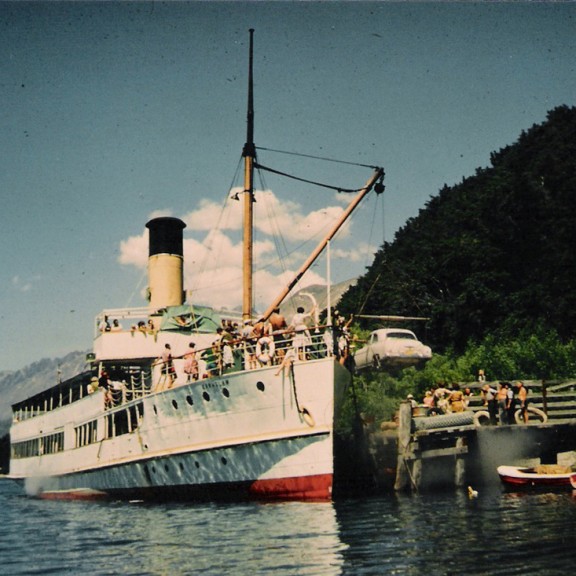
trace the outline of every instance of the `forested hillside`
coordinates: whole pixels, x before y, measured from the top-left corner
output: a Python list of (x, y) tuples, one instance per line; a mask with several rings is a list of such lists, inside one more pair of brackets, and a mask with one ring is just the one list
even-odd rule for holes
[(562, 339), (576, 338), (576, 131), (576, 107), (561, 106), (548, 113), (546, 122), (522, 133), (517, 142), (491, 155), (491, 167), (476, 170), (476, 174), (451, 187), (446, 186), (397, 232), (394, 241), (381, 247), (366, 274), (344, 296), (339, 308), (348, 313), (412, 315), (431, 317), (424, 330), (420, 325), (419, 331), (437, 353), (450, 349), (461, 352), (470, 343), (495, 334), (505, 338), (532, 331), (555, 330)]

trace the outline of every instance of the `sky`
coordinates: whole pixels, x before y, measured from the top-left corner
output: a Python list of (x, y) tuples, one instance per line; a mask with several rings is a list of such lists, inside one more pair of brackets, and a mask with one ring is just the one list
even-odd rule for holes
[[(240, 304), (240, 205), (231, 198), (242, 184), (241, 152), (245, 141), (249, 28), (254, 28), (255, 139), (260, 164), (343, 188), (360, 188), (372, 172), (355, 164), (383, 166), (386, 174), (384, 195), (369, 194), (331, 244), (330, 281), (338, 282), (362, 275), (379, 246), (416, 215), (444, 185), (452, 186), (489, 164), (490, 153), (515, 142), (523, 130), (545, 121), (547, 112), (560, 105), (576, 105), (576, 3), (331, 2), (4, 2), (0, 2), (0, 195), (0, 370), (15, 370), (40, 359), (91, 348), (95, 316), (103, 309), (145, 305), (147, 242), (145, 223), (153, 216), (168, 215), (184, 219), (185, 285), (192, 303), (232, 307)], [(257, 308), (264, 310), (353, 197), (264, 172), (256, 175), (255, 290)], [(320, 259), (297, 287), (326, 282), (327, 259)], [(320, 162), (297, 154), (350, 162)]]

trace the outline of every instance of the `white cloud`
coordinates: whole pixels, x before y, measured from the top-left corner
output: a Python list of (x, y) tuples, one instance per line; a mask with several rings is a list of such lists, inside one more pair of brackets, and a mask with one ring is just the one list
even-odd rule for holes
[(357, 245), (352, 249), (347, 250), (340, 248), (333, 249), (331, 252), (331, 257), (335, 259), (337, 258), (355, 262), (360, 262), (367, 259), (372, 259), (377, 250), (377, 248), (373, 245), (362, 242)]
[(32, 280), (36, 281), (40, 280), (42, 278), (39, 276), (35, 276), (31, 281), (22, 281), (19, 275), (15, 275), (12, 279), (12, 284), (15, 289), (20, 292), (28, 292), (32, 290), (33, 284)]
[[(213, 201), (206, 199), (199, 201), (197, 209), (190, 212), (182, 218), (187, 224), (184, 234), (185, 287), (191, 295), (188, 301), (219, 307), (234, 308), (241, 305), (242, 279), (242, 250), (241, 223), (243, 207), (241, 189), (234, 189), (232, 195), (238, 191), (240, 202), (228, 201), (224, 209)], [(264, 310), (288, 283), (310, 252), (332, 227), (345, 210), (340, 206), (331, 206), (304, 215), (302, 206), (292, 201), (281, 202), (271, 190), (258, 191), (254, 211), (255, 239), (253, 250), (254, 254), (254, 287), (256, 308)], [(142, 235), (129, 237), (120, 243), (119, 263), (126, 265), (133, 265), (141, 269), (147, 267), (148, 253), (148, 229)], [(365, 244), (350, 249), (340, 248), (332, 250), (332, 258), (357, 262), (374, 252), (374, 247)], [(326, 280), (312, 269), (300, 281), (297, 288), (302, 288), (311, 284), (323, 284)], [(278, 256), (273, 236), (282, 238), (282, 245), (289, 255)], [(340, 239), (350, 234), (349, 224), (345, 224), (338, 235)], [(169, 215), (169, 210), (155, 212), (151, 217)], [(308, 252), (303, 254), (302, 245), (305, 241), (310, 242)]]
[(148, 257), (148, 230), (146, 229), (142, 235), (129, 237), (129, 238), (120, 242), (120, 246), (119, 263), (127, 265), (133, 265), (139, 268), (146, 268)]

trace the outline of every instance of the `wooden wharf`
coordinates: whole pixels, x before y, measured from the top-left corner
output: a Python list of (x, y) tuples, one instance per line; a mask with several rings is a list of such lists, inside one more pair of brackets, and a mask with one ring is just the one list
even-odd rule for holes
[(528, 424), (491, 425), (487, 419), (481, 420), (475, 415), (485, 409), (479, 391), (483, 383), (461, 383), (461, 389), (468, 387), (474, 391), (467, 412), (432, 416), (418, 415), (408, 401), (401, 403), (395, 422), (382, 423), (379, 430), (365, 426), (356, 437), (356, 462), (347, 462), (355, 471), (357, 481), (366, 489), (370, 486), (376, 491), (416, 491), (439, 487), (446, 488), (484, 485), (499, 482), (497, 471), (499, 465), (519, 465), (534, 459), (543, 464), (556, 464), (559, 456), (576, 451), (576, 381), (562, 382), (523, 381), (529, 389), (530, 404), (547, 414), (547, 421), (543, 423), (531, 416)]

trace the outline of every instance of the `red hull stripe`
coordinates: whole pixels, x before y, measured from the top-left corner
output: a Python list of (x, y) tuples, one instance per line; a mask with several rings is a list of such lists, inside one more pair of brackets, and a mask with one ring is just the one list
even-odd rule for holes
[(105, 492), (88, 488), (84, 488), (65, 490), (43, 491), (38, 494), (39, 498), (54, 500), (99, 500), (109, 498), (156, 500), (217, 500), (222, 499), (261, 500), (331, 501), (333, 474), (322, 474), (302, 477), (258, 480), (252, 482), (191, 485), (145, 487), (120, 490), (116, 489)]
[(58, 491), (47, 491), (39, 493), (38, 496), (43, 499), (54, 500), (101, 500), (106, 499), (110, 496), (104, 492), (90, 489), (85, 489), (66, 490)]
[(289, 478), (262, 480), (258, 480), (252, 483), (250, 487), (250, 494), (258, 499), (285, 499), (308, 500), (330, 500), (332, 493), (332, 474), (323, 474), (323, 475)]

